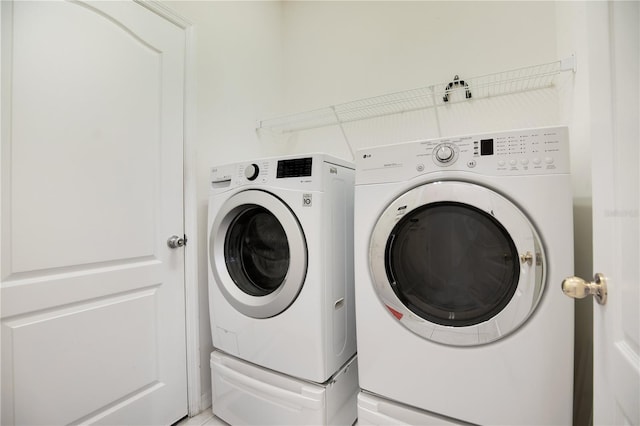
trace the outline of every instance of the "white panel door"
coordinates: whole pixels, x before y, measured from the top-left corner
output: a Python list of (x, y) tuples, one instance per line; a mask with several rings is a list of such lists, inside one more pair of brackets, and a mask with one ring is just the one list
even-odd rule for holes
[(2, 75), (1, 311), (2, 425), (91, 423), (112, 424), (170, 424), (187, 414), (185, 338), (184, 251), (166, 246), (171, 234), (183, 236), (183, 105), (185, 32), (137, 2), (2, 1)]
[(594, 142), (592, 170), (593, 183), (594, 271), (605, 275), (608, 282), (608, 298), (605, 305), (594, 304), (594, 424), (600, 426), (640, 424), (640, 200), (640, 175), (638, 171), (640, 162), (640, 110), (639, 106), (640, 90), (639, 76), (640, 60), (640, 2), (589, 3), (590, 23), (590, 68), (592, 83), (590, 92), (592, 107), (591, 137)]

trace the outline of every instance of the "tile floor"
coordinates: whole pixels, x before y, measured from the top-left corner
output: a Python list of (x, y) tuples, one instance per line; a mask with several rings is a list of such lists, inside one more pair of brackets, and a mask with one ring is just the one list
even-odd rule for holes
[(195, 416), (190, 418), (184, 419), (174, 426), (228, 426), (227, 423), (214, 416), (210, 408)]

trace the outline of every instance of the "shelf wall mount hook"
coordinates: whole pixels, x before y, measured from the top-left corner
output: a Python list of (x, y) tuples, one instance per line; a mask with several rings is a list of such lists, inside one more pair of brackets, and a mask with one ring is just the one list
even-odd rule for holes
[(465, 98), (468, 99), (472, 98), (472, 95), (468, 85), (464, 80), (460, 80), (459, 76), (455, 74), (453, 81), (449, 82), (445, 89), (445, 93), (443, 97), (444, 102), (449, 102), (449, 92), (455, 88), (461, 87), (465, 87)]

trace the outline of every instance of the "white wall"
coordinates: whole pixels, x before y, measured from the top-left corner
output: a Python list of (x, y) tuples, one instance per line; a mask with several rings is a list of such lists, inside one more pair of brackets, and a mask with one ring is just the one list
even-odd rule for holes
[(286, 79), (285, 95), (286, 107), (292, 112), (300, 111), (375, 95), (423, 86), (427, 84), (448, 81), (456, 74), (463, 76), (475, 76), (555, 60), (555, 18), (553, 2), (404, 2), (400, 1), (380, 2), (313, 2), (288, 2), (284, 8)]
[[(351, 154), (339, 129), (332, 127), (282, 136), (255, 132), (256, 120), (314, 109), (362, 98), (449, 81), (457, 74), (463, 79), (557, 60), (569, 56), (584, 38), (582, 23), (572, 21), (580, 11), (565, 4), (550, 2), (410, 2), (328, 1), (282, 2), (201, 2), (180, 1), (167, 4), (197, 26), (198, 122), (198, 201), (199, 205), (201, 310), (203, 314), (202, 343), (203, 391), (208, 387), (208, 355), (210, 343), (206, 302), (206, 212), (208, 169), (210, 165), (276, 154), (323, 151), (349, 159)], [(572, 105), (583, 100), (573, 88), (573, 78), (569, 76), (561, 90), (545, 90), (500, 98), (457, 104), (428, 111), (410, 117), (370, 120), (345, 126), (347, 137), (355, 148), (412, 139), (503, 129), (573, 123), (584, 118)], [(590, 179), (588, 141), (580, 127), (572, 126), (572, 158), (578, 212), (576, 234), (590, 235)]]

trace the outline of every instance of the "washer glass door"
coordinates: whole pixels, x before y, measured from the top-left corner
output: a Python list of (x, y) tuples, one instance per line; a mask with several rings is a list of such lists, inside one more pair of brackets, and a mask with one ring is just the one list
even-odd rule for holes
[(541, 296), (544, 282), (543, 256), (541, 244), (533, 226), (517, 207), (501, 195), (478, 185), (461, 182), (436, 182), (415, 188), (396, 199), (381, 215), (372, 234), (370, 253), (371, 268), (376, 291), (393, 316), (412, 331), (430, 340), (460, 346), (482, 344), (499, 339), (516, 330), (533, 312)]
[(233, 195), (224, 203), (216, 214), (210, 233), (210, 263), (216, 283), (227, 301), (236, 309), (245, 315), (255, 318), (268, 318), (279, 314), (294, 302), (304, 283), (307, 265), (307, 250), (305, 237), (297, 218), (284, 202), (274, 195), (265, 191), (257, 190), (247, 190)]
[(240, 210), (236, 217), (232, 220), (227, 229), (224, 245), (224, 256), (229, 275), (238, 287), (247, 294), (255, 296), (263, 296), (269, 294), (278, 289), (284, 280), (290, 264), (290, 251), (286, 234), (280, 222), (269, 210), (257, 205), (247, 205), (244, 209)]

